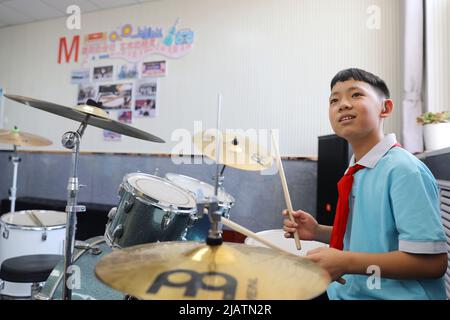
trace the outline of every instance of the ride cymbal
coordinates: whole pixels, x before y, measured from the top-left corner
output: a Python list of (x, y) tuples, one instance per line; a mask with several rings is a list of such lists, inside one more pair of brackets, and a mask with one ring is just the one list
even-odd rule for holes
[(151, 300), (155, 299), (186, 300), (192, 299), (209, 300), (284, 299), (311, 299), (323, 293), (331, 281), (327, 272), (309, 260), (288, 254), (281, 254), (268, 248), (249, 246), (243, 244), (229, 243), (216, 246), (209, 246), (203, 243), (181, 241), (183, 242), (163, 242), (140, 245), (115, 251), (102, 258), (97, 264), (95, 270), (96, 276), (104, 283), (115, 289), (138, 298)]
[[(247, 137), (236, 134), (221, 132), (220, 145), (221, 146), (219, 163), (231, 167), (244, 170), (253, 171), (259, 171), (267, 169), (271, 167), (273, 162), (273, 157), (261, 146), (253, 142)], [(216, 140), (217, 132), (215, 132), (209, 131), (204, 131), (194, 136), (194, 144), (202, 154), (213, 160), (216, 160)]]
[(52, 141), (40, 136), (34, 134), (23, 132), (16, 128), (12, 129), (13, 130), (8, 130), (0, 129), (0, 143), (13, 145), (18, 146), (47, 146), (52, 144)]
[(117, 121), (110, 119), (104, 110), (96, 107), (84, 105), (73, 108), (31, 98), (15, 95), (4, 94), (5, 97), (14, 101), (45, 111), (73, 120), (104, 129), (135, 138), (155, 142), (162, 143), (166, 142), (163, 139), (146, 132)]

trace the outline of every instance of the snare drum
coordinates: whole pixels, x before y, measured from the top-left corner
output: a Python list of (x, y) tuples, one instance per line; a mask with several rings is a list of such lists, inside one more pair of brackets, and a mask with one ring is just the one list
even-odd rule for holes
[[(66, 212), (35, 210), (27, 210), (4, 214), (0, 219), (0, 265), (5, 260), (13, 257), (36, 254), (58, 254), (62, 255), (64, 251), (64, 243), (66, 231)], [(19, 297), (30, 297), (31, 293), (31, 283), (13, 283), (5, 281), (0, 281), (0, 294), (4, 296)]]
[[(280, 247), (293, 254), (301, 256), (306, 256), (307, 252), (316, 248), (323, 247), (328, 247), (328, 245), (324, 243), (316, 241), (312, 241), (300, 240), (301, 246), (301, 250), (297, 250), (294, 239), (284, 237), (284, 230), (280, 229), (276, 229), (274, 230), (267, 230), (256, 233), (257, 235), (270, 242)], [(245, 244), (257, 246), (261, 246), (268, 247), (253, 239), (248, 237), (245, 241)]]
[[(208, 212), (207, 211), (215, 193), (215, 188), (211, 185), (191, 177), (173, 173), (167, 173), (166, 178), (177, 185), (193, 194), (197, 203), (197, 215), (198, 219), (192, 226), (188, 228), (185, 238), (188, 240), (201, 241), (206, 239), (210, 226), (210, 222), (208, 216), (203, 214)], [(223, 189), (218, 189), (218, 204), (223, 216), (228, 218), (230, 210), (234, 205), (235, 201), (234, 197), (227, 193)]]
[[(77, 277), (72, 290), (72, 300), (124, 300), (124, 294), (109, 287), (99, 281), (95, 275), (95, 266), (100, 259), (114, 250), (106, 244), (103, 236), (98, 236), (84, 241), (88, 248), (79, 249), (75, 248), (73, 257), (72, 272), (71, 277)], [(62, 300), (64, 268), (64, 261), (60, 261), (60, 263), (54, 268), (42, 289), (34, 298), (38, 300)]]
[(196, 219), (195, 215), (197, 211), (195, 198), (185, 190), (165, 179), (144, 173), (130, 173), (124, 177), (123, 181), (119, 188), (119, 194), (120, 200), (116, 211), (111, 211), (105, 233), (105, 240), (110, 246), (119, 248), (160, 241), (169, 241), (180, 240), (188, 225)]

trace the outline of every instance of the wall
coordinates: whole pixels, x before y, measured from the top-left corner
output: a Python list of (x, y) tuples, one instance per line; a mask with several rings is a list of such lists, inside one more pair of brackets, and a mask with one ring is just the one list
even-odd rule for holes
[[(177, 142), (171, 140), (172, 131), (181, 127), (193, 132), (194, 120), (201, 120), (205, 129), (216, 125), (216, 96), (219, 91), (223, 94), (222, 128), (280, 128), (280, 152), (287, 156), (317, 156), (317, 136), (332, 133), (328, 120), (329, 81), (337, 71), (352, 66), (365, 68), (385, 78), (391, 89), (393, 98), (400, 106), (402, 85), (401, 78), (401, 0), (246, 0), (232, 1), (208, 0), (165, 0), (128, 7), (82, 14), (82, 32), (66, 30), (64, 18), (0, 29), (0, 85), (7, 93), (18, 94), (70, 106), (76, 103), (77, 86), (70, 84), (70, 74), (79, 64), (57, 64), (58, 39), (63, 36), (69, 37), (102, 31), (110, 31), (125, 23), (170, 27), (177, 17), (181, 18), (180, 27), (190, 27), (196, 34), (194, 51), (179, 60), (168, 60), (168, 76), (160, 81), (160, 112), (158, 118), (147, 120), (136, 120), (132, 125), (161, 137), (169, 142), (165, 144), (154, 144), (126, 137), (120, 142), (104, 142), (100, 129), (92, 127), (87, 129), (82, 147), (84, 151), (117, 152), (170, 153)], [(62, 150), (59, 140), (65, 131), (76, 129), (78, 124), (70, 120), (6, 100), (4, 127), (11, 128), (16, 124), (25, 131), (42, 135), (53, 140), (54, 145), (38, 150)], [(372, 14), (366, 11), (373, 5), (380, 9), (380, 29), (369, 29), (366, 25)], [(398, 109), (386, 125), (386, 132), (396, 132), (400, 139), (400, 113)]]

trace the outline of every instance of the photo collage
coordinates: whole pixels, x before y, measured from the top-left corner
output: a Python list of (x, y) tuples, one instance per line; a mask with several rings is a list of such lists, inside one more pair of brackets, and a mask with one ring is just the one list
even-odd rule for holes
[[(147, 62), (143, 62), (140, 67), (138, 63), (124, 63), (117, 65), (110, 64), (75, 70), (71, 72), (71, 84), (78, 84), (77, 105), (85, 104), (89, 98), (101, 104), (101, 108), (107, 112), (112, 119), (128, 124), (132, 124), (134, 118), (153, 118), (157, 117), (158, 104), (157, 101), (158, 83), (157, 78), (166, 76), (166, 61), (151, 61)], [(108, 141), (120, 141), (122, 135), (104, 130), (104, 139)]]

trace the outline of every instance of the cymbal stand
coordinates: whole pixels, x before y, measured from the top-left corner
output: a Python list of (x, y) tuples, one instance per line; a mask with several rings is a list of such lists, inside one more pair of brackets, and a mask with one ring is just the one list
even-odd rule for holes
[(13, 155), (8, 158), (12, 162), (13, 166), (13, 179), (12, 186), (9, 190), (9, 196), (10, 194), (9, 200), (11, 201), (10, 206), (10, 212), (15, 212), (16, 195), (17, 187), (18, 166), (21, 161), (21, 159), (17, 154), (17, 146), (15, 145), (14, 144)]
[(64, 300), (71, 300), (72, 296), (72, 286), (70, 282), (71, 270), (75, 240), (75, 233), (77, 220), (76, 213), (79, 212), (85, 212), (86, 210), (85, 206), (81, 206), (77, 205), (78, 193), (80, 186), (78, 182), (78, 168), (79, 148), (84, 131), (87, 126), (87, 122), (80, 123), (81, 124), (76, 132), (70, 131), (65, 133), (62, 138), (62, 145), (66, 148), (72, 150), (72, 176), (69, 178), (67, 188), (68, 191), (66, 211), (67, 215), (64, 263), (64, 272), (63, 285), (64, 283), (62, 298)]
[(216, 149), (216, 166), (215, 193), (214, 198), (210, 206), (209, 219), (211, 224), (206, 241), (207, 244), (212, 246), (219, 245), (223, 244), (222, 231), (222, 226), (220, 222), (221, 218), (221, 212), (218, 201), (218, 195), (219, 183), (221, 186), (221, 182), (219, 182), (220, 172), (220, 142), (221, 138), (220, 125), (221, 101), (222, 97), (221, 94), (218, 94), (217, 124)]

